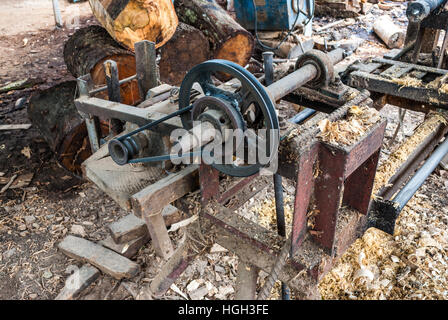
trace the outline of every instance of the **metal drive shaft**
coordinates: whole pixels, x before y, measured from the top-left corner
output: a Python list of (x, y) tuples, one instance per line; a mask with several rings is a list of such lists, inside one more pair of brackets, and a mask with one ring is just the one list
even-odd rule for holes
[[(315, 65), (311, 64), (306, 64), (306, 65), (298, 69), (292, 73), (268, 86), (266, 89), (269, 95), (273, 101), (277, 101), (294, 91), (303, 86), (317, 77), (319, 71)], [(333, 65), (336, 64), (344, 59), (344, 49), (336, 49), (326, 54)]]

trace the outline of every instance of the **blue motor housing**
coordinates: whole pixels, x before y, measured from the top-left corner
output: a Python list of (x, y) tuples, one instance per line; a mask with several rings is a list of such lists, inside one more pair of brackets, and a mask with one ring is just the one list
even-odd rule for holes
[(238, 23), (247, 30), (255, 30), (255, 12), (254, 3), (255, 3), (257, 15), (257, 30), (281, 31), (288, 30), (292, 28), (298, 14), (297, 25), (305, 23), (309, 21), (309, 17), (313, 15), (314, 11), (314, 0), (234, 0), (234, 6)]

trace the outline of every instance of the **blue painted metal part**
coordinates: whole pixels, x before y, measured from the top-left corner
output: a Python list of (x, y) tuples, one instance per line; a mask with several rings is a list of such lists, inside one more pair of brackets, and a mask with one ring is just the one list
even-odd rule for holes
[(314, 13), (314, 0), (235, 0), (234, 4), (237, 20), (245, 29), (251, 30), (255, 30), (255, 18), (254, 1), (257, 10), (258, 30), (282, 31), (291, 29), (293, 27), (297, 14), (300, 14), (297, 24), (301, 24), (309, 20), (305, 13), (309, 12)]

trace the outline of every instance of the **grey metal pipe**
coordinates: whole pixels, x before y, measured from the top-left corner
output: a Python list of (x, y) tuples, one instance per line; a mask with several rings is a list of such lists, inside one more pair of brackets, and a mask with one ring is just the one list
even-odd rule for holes
[(432, 173), (442, 160), (448, 153), (448, 136), (443, 143), (438, 147), (411, 179), (401, 190), (394, 198), (391, 202), (398, 203), (397, 212), (400, 212), (406, 205), (416, 192), (423, 184), (428, 177)]
[(318, 111), (308, 108), (306, 108), (297, 114), (292, 118), (288, 120), (288, 121), (292, 123), (299, 124), (303, 122), (316, 113)]
[(408, 7), (406, 13), (409, 21), (414, 22), (421, 22), (424, 18), (428, 17), (430, 13), (436, 9), (447, 0), (416, 0), (418, 1), (409, 2)]
[(311, 81), (318, 75), (318, 69), (313, 65), (307, 64), (292, 73), (268, 86), (266, 90), (273, 101), (277, 101)]
[[(292, 73), (268, 86), (266, 90), (273, 101), (277, 101), (279, 100), (288, 94), (296, 90), (314, 79), (318, 75), (318, 71), (316, 67), (312, 64), (307, 64)], [(336, 64), (344, 59), (344, 50), (339, 48), (332, 51), (327, 54), (332, 64)]]

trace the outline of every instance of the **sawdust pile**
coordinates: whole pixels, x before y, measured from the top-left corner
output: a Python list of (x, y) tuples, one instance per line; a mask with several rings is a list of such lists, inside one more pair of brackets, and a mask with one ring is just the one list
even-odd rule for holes
[(323, 141), (340, 146), (348, 146), (352, 145), (356, 142), (375, 124), (381, 119), (378, 111), (372, 108), (366, 107), (353, 106), (349, 110), (347, 118), (333, 122), (326, 119), (320, 121), (318, 125), (321, 132), (319, 136)]
[(388, 158), (388, 160), (381, 164), (376, 173), (373, 195), (376, 195), (382, 187), (387, 187), (389, 181), (402, 164), (408, 159), (415, 150), (416, 146), (422, 143), (425, 138), (441, 123), (446, 123), (446, 119), (439, 113), (430, 113), (427, 120), (420, 125), (415, 131), (412, 136), (399, 146), (399, 148), (392, 153)]
[[(257, 215), (257, 222), (262, 226), (267, 229), (272, 231), (276, 229), (276, 215), (275, 198), (271, 197), (272, 198), (266, 198), (259, 204), (253, 206), (250, 210)], [(286, 234), (290, 233), (293, 220), (293, 207), (291, 203), (292, 199), (290, 196), (285, 194), (284, 200), (285, 204), (285, 214)]]
[(362, 238), (358, 239), (342, 257), (333, 270), (323, 278), (319, 286), (323, 299), (448, 299), (448, 290), (446, 284), (448, 280), (448, 234), (447, 229), (448, 219), (441, 214), (430, 204), (430, 200), (424, 194), (417, 194), (402, 213), (398, 221), (394, 237), (374, 228), (369, 229)]

